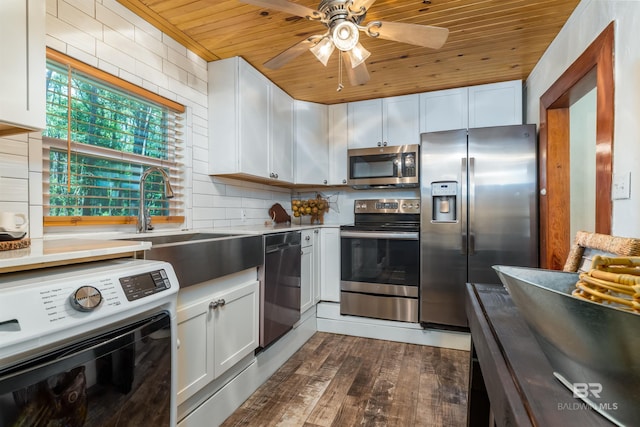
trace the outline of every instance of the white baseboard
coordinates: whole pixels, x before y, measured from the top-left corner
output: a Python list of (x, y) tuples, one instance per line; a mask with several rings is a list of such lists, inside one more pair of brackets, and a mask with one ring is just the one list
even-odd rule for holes
[(447, 331), (432, 329), (424, 329), (420, 324), (414, 323), (391, 321), (353, 316), (340, 315), (340, 303), (322, 302), (317, 305), (317, 330), (319, 331), (386, 340), (470, 351), (470, 334), (465, 332)]

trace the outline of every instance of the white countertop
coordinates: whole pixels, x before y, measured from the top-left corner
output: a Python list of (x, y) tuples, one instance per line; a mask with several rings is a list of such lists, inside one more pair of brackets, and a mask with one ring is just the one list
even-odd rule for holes
[(149, 249), (152, 245), (148, 242), (140, 241), (86, 239), (80, 238), (76, 239), (67, 238), (54, 240), (32, 239), (30, 247), (16, 250), (0, 251), (0, 269), (18, 269), (22, 267), (63, 262), (67, 261), (72, 262), (87, 258), (110, 256)]
[[(77, 238), (69, 237), (48, 236), (44, 239), (31, 239), (31, 247), (16, 250), (0, 251), (0, 270), (10, 271), (25, 268), (43, 267), (53, 263), (76, 262), (97, 257), (104, 257), (115, 256), (150, 249), (152, 244), (146, 241), (131, 241), (118, 239), (134, 238), (139, 239), (145, 235), (130, 233), (93, 233)], [(325, 225), (313, 224), (296, 225), (292, 224), (276, 224), (267, 223), (259, 225), (254, 225), (223, 227), (213, 229), (181, 230), (168, 230), (149, 232), (147, 236), (191, 233), (200, 232), (261, 235), (281, 232), (323, 227), (339, 227), (338, 224)]]

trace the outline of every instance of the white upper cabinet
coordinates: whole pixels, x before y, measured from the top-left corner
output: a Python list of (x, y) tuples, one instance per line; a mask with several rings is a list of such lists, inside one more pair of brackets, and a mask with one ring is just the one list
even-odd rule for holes
[(347, 157), (348, 141), (347, 104), (336, 104), (328, 106), (329, 138), (329, 185), (345, 185), (347, 182)]
[(510, 81), (476, 86), (469, 87), (469, 128), (512, 125), (523, 124), (522, 93), (523, 89), (521, 80)]
[(389, 145), (393, 146), (419, 143), (419, 98), (417, 94), (411, 95), (378, 99), (365, 101), (353, 102), (348, 104), (348, 148), (364, 148)]
[[(270, 83), (265, 77), (242, 60), (239, 67), (238, 104), (239, 119), (238, 124), (239, 142), (239, 167), (238, 172), (245, 173), (266, 178), (269, 174), (269, 165), (267, 160), (269, 156), (268, 136), (269, 132), (269, 110), (271, 105), (269, 95)], [(216, 128), (210, 137), (216, 138)], [(228, 109), (234, 104), (228, 104)]]
[(522, 82), (518, 80), (424, 93), (420, 94), (420, 132), (431, 132), (460, 129), (521, 124), (523, 123), (522, 109)]
[(383, 144), (393, 146), (413, 144), (420, 144), (419, 127), (419, 96), (416, 94), (388, 98), (384, 98), (382, 103), (383, 111)]
[(2, 59), (0, 67), (0, 136), (43, 129), (46, 125), (45, 64), (45, 28), (46, 2), (39, 0), (2, 0), (0, 8), (0, 55)]
[(327, 105), (295, 100), (295, 107), (295, 184), (327, 185), (329, 181), (329, 158), (327, 112)]
[(269, 176), (278, 180), (288, 182), (294, 182), (294, 165), (293, 160), (294, 150), (293, 146), (294, 142), (294, 102), (291, 97), (275, 85), (272, 89), (271, 105), (272, 119), (271, 134), (270, 167)]
[(209, 173), (216, 175), (235, 174), (289, 182), (293, 182), (293, 100), (240, 57), (234, 57), (209, 63)]
[(373, 100), (352, 102), (348, 104), (348, 148), (364, 148), (381, 145), (383, 137), (382, 132), (382, 99), (375, 99)]
[(468, 87), (430, 92), (420, 94), (420, 132), (431, 132), (460, 129), (466, 129), (468, 126)]

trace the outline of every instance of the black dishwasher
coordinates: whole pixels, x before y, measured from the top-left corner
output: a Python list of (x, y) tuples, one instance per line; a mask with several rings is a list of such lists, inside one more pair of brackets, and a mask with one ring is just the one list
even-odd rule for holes
[(301, 231), (291, 231), (287, 232), (268, 234), (264, 236), (265, 257), (261, 275), (261, 293), (260, 310), (261, 314), (260, 331), (260, 347), (265, 348), (290, 330), (296, 322), (300, 320), (300, 313), (301, 295), (300, 291), (301, 277)]

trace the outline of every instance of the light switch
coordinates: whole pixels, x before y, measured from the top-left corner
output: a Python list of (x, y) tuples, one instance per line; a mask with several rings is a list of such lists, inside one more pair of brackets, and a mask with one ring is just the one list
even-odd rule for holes
[(612, 200), (629, 199), (630, 197), (630, 184), (631, 180), (630, 176), (630, 172), (625, 173), (614, 173), (612, 179)]

